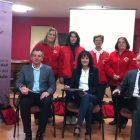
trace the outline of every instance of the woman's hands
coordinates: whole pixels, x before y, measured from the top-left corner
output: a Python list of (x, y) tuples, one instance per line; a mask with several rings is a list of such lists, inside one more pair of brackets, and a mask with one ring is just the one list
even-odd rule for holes
[(81, 94), (78, 96), (82, 97), (87, 94), (89, 94), (87, 92), (83, 91), (84, 94), (82, 96)]
[(116, 73), (113, 77), (114, 80), (119, 80), (120, 79), (119, 75), (116, 75)]
[(64, 78), (62, 77), (60, 78), (59, 79), (60, 84), (64, 84)]

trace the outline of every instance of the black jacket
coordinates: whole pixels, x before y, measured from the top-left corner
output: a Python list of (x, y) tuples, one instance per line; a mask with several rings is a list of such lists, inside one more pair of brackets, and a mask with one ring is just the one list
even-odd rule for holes
[[(94, 67), (93, 67), (89, 69), (89, 75), (88, 84), (89, 88), (88, 91), (85, 91), (89, 94), (96, 95), (98, 98), (98, 88), (99, 80), (98, 73), (98, 69)], [(79, 87), (79, 83), (81, 74), (81, 70), (80, 72), (76, 69), (78, 68), (74, 69), (70, 84), (70, 87), (73, 88), (78, 88)]]

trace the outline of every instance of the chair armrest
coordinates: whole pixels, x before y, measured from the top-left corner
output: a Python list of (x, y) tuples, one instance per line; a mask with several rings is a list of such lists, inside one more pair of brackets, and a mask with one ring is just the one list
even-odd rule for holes
[[(13, 103), (16, 108), (17, 108), (19, 104), (22, 97), (22, 95), (18, 89), (13, 89), (12, 91), (14, 94)], [(17, 101), (15, 103), (15, 97), (17, 93), (19, 95)]]

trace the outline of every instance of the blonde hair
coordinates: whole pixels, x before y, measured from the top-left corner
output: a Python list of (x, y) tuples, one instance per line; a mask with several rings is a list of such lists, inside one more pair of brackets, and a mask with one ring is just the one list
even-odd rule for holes
[[(41, 45), (43, 49), (43, 45), (46, 43), (49, 44), (50, 47), (54, 47), (58, 44), (57, 40), (58, 42), (58, 34), (56, 29), (54, 28), (50, 28), (47, 32), (45, 36), (44, 40), (41, 41)], [(47, 38), (48, 34), (52, 31), (56, 32), (55, 33), (55, 39), (53, 43), (51, 44), (48, 43)]]

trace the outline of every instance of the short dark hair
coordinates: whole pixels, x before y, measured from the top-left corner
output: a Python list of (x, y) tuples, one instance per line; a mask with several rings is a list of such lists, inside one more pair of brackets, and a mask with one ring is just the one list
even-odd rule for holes
[(103, 40), (101, 41), (104, 42), (104, 36), (100, 34), (96, 35), (93, 37), (93, 42), (95, 42), (95, 39), (99, 37)]
[(115, 48), (116, 49), (118, 49), (118, 43), (120, 39), (123, 39), (124, 40), (126, 44), (126, 48), (129, 49), (130, 49), (130, 46), (127, 39), (125, 37), (121, 37), (119, 38), (118, 39), (116, 43)]
[(76, 35), (77, 39), (76, 44), (74, 45), (79, 46), (80, 46), (80, 38), (77, 32), (75, 31), (71, 31), (68, 35), (66, 39), (66, 42), (65, 46), (67, 46), (71, 45), (70, 38), (72, 33)]
[(80, 73), (82, 68), (81, 58), (87, 56), (89, 59), (89, 65), (87, 65), (91, 68), (93, 68), (93, 60), (91, 54), (87, 51), (83, 51), (79, 54), (77, 62), (77, 68)]
[(44, 52), (40, 49), (33, 49), (30, 54), (30, 56), (33, 56), (33, 52), (36, 51), (40, 51), (42, 53), (42, 57), (44, 57)]

